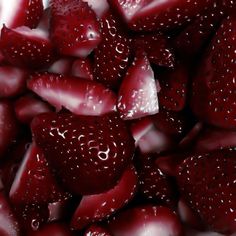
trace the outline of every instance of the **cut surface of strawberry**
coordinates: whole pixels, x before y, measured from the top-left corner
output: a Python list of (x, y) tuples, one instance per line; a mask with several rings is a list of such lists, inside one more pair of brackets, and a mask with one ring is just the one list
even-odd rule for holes
[(119, 117), (116, 113), (96, 117), (90, 116), (76, 116), (72, 114), (64, 113), (65, 114), (46, 113), (36, 117), (33, 121), (31, 126), (33, 135), (36, 142), (43, 150), (47, 158), (54, 168), (67, 188), (74, 193), (86, 195), (100, 193), (106, 191), (115, 186), (127, 166), (132, 160), (134, 149), (134, 141), (125, 123)]
[(71, 58), (62, 58), (58, 60), (53, 63), (47, 70), (48, 72), (57, 74), (68, 75), (70, 74), (71, 69), (73, 61)]
[(87, 59), (78, 59), (73, 62), (71, 70), (71, 75), (74, 76), (86, 79), (93, 80), (93, 67), (91, 62), (88, 57)]
[(112, 189), (106, 192), (100, 194), (83, 196), (81, 202), (76, 210), (72, 219), (71, 226), (74, 229), (81, 229), (90, 224), (94, 222), (100, 221), (108, 217), (115, 212), (120, 209), (129, 202), (134, 195), (137, 189), (137, 174), (134, 168), (128, 168), (124, 173), (116, 186)]
[(100, 115), (114, 111), (116, 108), (116, 96), (113, 92), (97, 82), (79, 78), (75, 77), (64, 76), (55, 74), (46, 74), (39, 74), (33, 75), (31, 80), (28, 83), (28, 88), (30, 89), (59, 110), (63, 107), (78, 115), (89, 115), (93, 116)]

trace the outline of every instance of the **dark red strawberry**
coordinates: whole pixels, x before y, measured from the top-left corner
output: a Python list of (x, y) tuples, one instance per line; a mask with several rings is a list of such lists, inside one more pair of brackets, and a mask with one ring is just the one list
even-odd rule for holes
[(130, 201), (136, 192), (137, 188), (137, 174), (134, 168), (128, 168), (124, 173), (119, 182), (115, 187), (107, 192), (95, 195), (88, 195), (83, 197), (77, 209), (76, 210), (72, 219), (71, 226), (72, 228), (77, 230), (82, 229), (88, 225), (95, 222), (100, 221), (108, 217), (116, 211), (120, 209)]
[(17, 172), (14, 180), (9, 194), (11, 202), (18, 204), (31, 204), (35, 203), (40, 204), (58, 201), (65, 199), (70, 196), (64, 193), (59, 187), (54, 178), (48, 166), (48, 163), (41, 149), (34, 144), (32, 144), (27, 151), (23, 160)]
[(118, 214), (109, 224), (109, 228), (114, 236), (118, 236), (120, 235), (124, 236), (137, 235), (163, 235), (180, 236), (184, 235), (183, 230), (181, 223), (176, 214), (169, 209), (165, 207), (159, 206), (145, 205), (147, 206), (142, 206), (134, 208), (129, 209)]
[(92, 51), (99, 43), (101, 39), (99, 29), (99, 25), (97, 21), (96, 16), (93, 10), (89, 7), (87, 3), (80, 0), (51, 0), (51, 26), (50, 28), (52, 41), (60, 54), (84, 58), (88, 56)]
[(0, 97), (9, 97), (16, 96), (20, 94), (25, 91), (26, 87), (26, 80), (28, 79), (28, 75), (27, 71), (15, 67), (9, 66), (0, 66)]
[(167, 110), (176, 111), (180, 111), (184, 109), (186, 103), (187, 91), (187, 87), (189, 75), (188, 68), (186, 65), (179, 64), (176, 69), (172, 70), (168, 70), (158, 74), (156, 76), (160, 83), (161, 89), (158, 95), (159, 99), (160, 107), (161, 107)]
[(236, 128), (236, 99), (235, 86), (236, 82), (235, 78), (236, 68), (235, 62), (236, 58), (236, 19), (233, 17), (228, 17), (223, 22), (216, 34), (206, 54), (201, 63), (199, 68), (197, 68), (197, 74), (193, 80), (193, 85), (192, 100), (191, 102), (193, 111), (201, 120), (210, 124), (224, 128)]
[(92, 225), (88, 228), (84, 234), (84, 236), (113, 236), (110, 233), (105, 227), (98, 225), (92, 224), (94, 225)]
[(92, 65), (91, 61), (87, 58), (88, 59), (78, 59), (74, 61), (71, 70), (71, 75), (74, 76), (86, 79), (93, 80), (93, 72)]
[(10, 0), (8, 1), (1, 1), (0, 4), (0, 28), (4, 24), (11, 28), (15, 28), (21, 26), (28, 26), (31, 28), (35, 28), (39, 22), (41, 17), (43, 13), (43, 5), (42, 0), (20, 0), (16, 1), (14, 0)]
[(49, 112), (52, 110), (50, 106), (48, 104), (37, 98), (29, 95), (27, 95), (20, 97), (15, 103), (15, 113), (18, 120), (23, 123), (30, 123), (34, 117), (42, 113)]
[(15, 29), (11, 29), (4, 26), (1, 32), (1, 38), (0, 43), (5, 60), (6, 60), (14, 66), (25, 67), (30, 69), (43, 67), (51, 63), (54, 59), (53, 46), (49, 40), (46, 33), (39, 29), (35, 29), (31, 30), (30, 28), (24, 26)]
[(60, 58), (60, 59), (54, 62), (47, 70), (48, 72), (53, 73), (65, 75), (69, 75), (70, 73), (73, 61), (71, 58)]
[(126, 75), (124, 78), (119, 90), (117, 106), (122, 118), (125, 120), (136, 119), (149, 115), (152, 115), (158, 113), (159, 109), (158, 99), (157, 95), (157, 91), (154, 77), (154, 73), (148, 60), (146, 55), (142, 53), (138, 53), (135, 58), (131, 66), (128, 70)]
[(148, 31), (167, 30), (178, 27), (184, 24), (192, 19), (197, 15), (207, 8), (212, 8), (216, 0), (183, 0), (167, 1), (145, 0), (135, 1), (109, 0), (110, 4), (113, 6), (116, 11), (118, 11), (123, 18), (131, 28), (137, 31)]
[(129, 61), (131, 49), (131, 40), (125, 30), (123, 25), (119, 21), (110, 11), (104, 15), (100, 21), (101, 29), (102, 41), (94, 51), (94, 75), (96, 80), (102, 83), (106, 86), (110, 87), (115, 88), (119, 85), (126, 71), (129, 64)]
[(179, 167), (178, 182), (181, 192), (184, 197), (193, 209), (199, 213), (204, 223), (205, 223), (214, 230), (223, 233), (232, 233), (236, 231), (236, 221), (235, 223), (236, 216), (236, 201), (234, 197), (236, 193), (235, 182), (236, 176), (235, 171), (236, 165), (236, 161), (235, 157), (236, 153), (235, 149), (227, 149), (223, 150), (217, 150), (217, 151), (200, 155), (191, 156), (185, 160)]
[(34, 119), (31, 126), (33, 135), (36, 142), (43, 150), (46, 156), (67, 188), (74, 193), (86, 195), (100, 193), (110, 189), (117, 183), (127, 166), (131, 162), (134, 150), (134, 141), (125, 124), (115, 112), (104, 116), (76, 116), (72, 114), (65, 113), (63, 114), (47, 113), (40, 115)]
[(148, 34), (138, 35), (135, 39), (135, 50), (140, 48), (144, 50), (147, 54), (149, 61), (159, 66), (169, 67), (173, 67), (175, 63), (175, 58), (173, 52), (167, 39), (167, 37), (162, 34), (158, 33), (159, 34), (155, 33), (156, 34)]
[(3, 192), (0, 192), (0, 235), (3, 236), (19, 236), (20, 234), (20, 228), (18, 223), (14, 215), (6, 197)]

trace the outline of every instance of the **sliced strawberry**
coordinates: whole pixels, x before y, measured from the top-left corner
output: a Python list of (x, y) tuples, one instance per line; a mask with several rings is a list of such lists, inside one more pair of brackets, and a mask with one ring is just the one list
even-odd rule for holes
[(171, 48), (166, 36), (163, 36), (165, 35), (158, 33), (153, 34), (139, 35), (135, 40), (135, 48), (140, 48), (144, 50), (147, 54), (149, 61), (159, 66), (169, 67), (173, 67), (175, 63), (175, 58), (173, 54), (173, 50)]
[(19, 98), (15, 103), (15, 113), (18, 120), (23, 123), (30, 123), (34, 117), (42, 113), (49, 112), (52, 110), (50, 106), (46, 103), (39, 99), (32, 96), (30, 96), (26, 95)]
[(201, 120), (210, 124), (224, 128), (232, 128), (236, 129), (236, 107), (235, 78), (236, 68), (235, 64), (236, 56), (235, 49), (236, 51), (236, 19), (233, 17), (228, 17), (223, 22), (216, 34), (206, 54), (201, 63), (199, 68), (197, 68), (197, 74), (193, 80), (193, 85), (192, 100), (191, 102), (193, 111)]
[(35, 28), (38, 24), (43, 13), (43, 5), (42, 0), (20, 0), (16, 1), (14, 0), (10, 0), (8, 1), (1, 1), (0, 4), (0, 26), (1, 28), (4, 23), (8, 27), (13, 28), (21, 26), (28, 26), (31, 28)]
[(236, 175), (235, 173), (236, 163), (235, 154), (236, 156), (236, 151), (232, 149), (226, 150), (218, 150), (214, 152), (189, 157), (179, 166), (178, 182), (182, 194), (193, 209), (199, 213), (204, 223), (205, 223), (214, 230), (224, 233), (232, 233), (236, 231), (236, 223), (235, 221), (236, 215), (235, 211), (236, 207), (236, 201), (234, 197), (236, 193), (235, 182)]
[(9, 66), (0, 66), (0, 97), (11, 97), (16, 96), (20, 94), (25, 91), (26, 87), (26, 80), (28, 79), (28, 75), (27, 71), (15, 67)]
[(127, 23), (131, 28), (137, 31), (148, 31), (167, 30), (178, 27), (184, 24), (192, 19), (198, 14), (207, 8), (212, 8), (215, 0), (202, 0), (198, 1), (194, 0), (183, 0), (167, 1), (145, 0), (135, 1), (109, 0), (109, 2), (120, 14)]
[(95, 79), (102, 83), (106, 86), (110, 87), (115, 88), (119, 85), (124, 75), (129, 64), (129, 61), (131, 49), (131, 40), (125, 30), (123, 26), (115, 16), (110, 12), (109, 12), (104, 15), (100, 21), (101, 29), (102, 41), (94, 51), (94, 73)]
[(187, 94), (187, 90), (188, 80), (189, 76), (188, 67), (185, 65), (180, 64), (175, 70), (171, 70), (165, 71), (162, 73), (157, 74), (157, 79), (158, 79), (160, 83), (161, 89), (158, 95), (159, 99), (160, 107), (161, 107), (167, 110), (176, 111), (180, 111), (184, 109), (186, 102)]
[(126, 210), (117, 215), (109, 224), (109, 227), (113, 235), (116, 236), (123, 235), (121, 236), (140, 235), (162, 235), (181, 236), (183, 235), (183, 231), (181, 223), (176, 214), (172, 212), (169, 208), (158, 206), (147, 205), (147, 206), (138, 207)]
[(80, 0), (51, 0), (51, 37), (54, 44), (58, 50), (60, 54), (84, 58), (88, 56), (92, 51), (99, 43), (101, 39), (99, 29), (99, 25), (97, 21), (96, 16), (93, 10), (89, 7), (87, 3)]
[(10, 29), (4, 26), (1, 32), (1, 38), (0, 42), (3, 54), (5, 59), (14, 66), (25, 67), (30, 69), (43, 67), (51, 63), (54, 59), (53, 46), (49, 40), (45, 32), (39, 29), (35, 29), (31, 30), (30, 28), (24, 26), (14, 29)]
[(7, 199), (3, 193), (1, 191), (0, 194), (0, 235), (3, 236), (19, 236), (20, 234), (20, 228), (18, 223), (7, 200)]
[(23, 160), (18, 170), (11, 188), (9, 195), (12, 202), (16, 204), (31, 204), (35, 203), (40, 204), (58, 201), (68, 197), (59, 187), (49, 169), (47, 160), (46, 160), (44, 155), (41, 149), (34, 144), (32, 144), (27, 151)]
[(129, 202), (134, 195), (136, 191), (137, 187), (137, 174), (134, 168), (128, 168), (124, 173), (119, 182), (115, 187), (107, 192), (95, 195), (82, 196), (83, 197), (78, 207), (75, 212), (71, 223), (71, 227), (76, 230), (81, 229), (90, 224), (94, 222), (100, 221), (108, 217), (116, 211), (120, 209)]
[(96, 82), (74, 77), (65, 76), (54, 74), (48, 74), (39, 74), (33, 75), (31, 79), (28, 84), (28, 88), (30, 89), (59, 110), (63, 107), (78, 115), (101, 115), (105, 113), (108, 113), (116, 109), (116, 95), (110, 90), (106, 88), (102, 85)]
[(73, 61), (71, 58), (62, 58), (58, 60), (53, 63), (47, 70), (48, 72), (53, 73), (65, 75), (69, 75), (70, 73)]
[(87, 58), (88, 59), (78, 59), (74, 61), (72, 67), (71, 71), (71, 75), (74, 76), (86, 79), (93, 80), (93, 73), (91, 61)]
[(158, 113), (159, 107), (156, 86), (154, 77), (154, 73), (146, 56), (142, 52), (135, 57), (132, 65), (129, 69), (123, 81), (119, 90), (117, 106), (122, 118), (126, 120), (137, 119), (148, 115), (152, 115)]
[(92, 225), (88, 228), (84, 234), (84, 236), (113, 236), (110, 233), (105, 227), (98, 225), (92, 224), (94, 225)]
[(72, 114), (65, 113), (61, 114), (47, 113), (39, 116), (32, 121), (32, 132), (35, 140), (38, 145), (43, 148), (44, 153), (68, 189), (75, 193), (83, 195), (101, 193), (113, 187), (118, 181), (126, 167), (131, 162), (134, 150), (134, 141), (125, 124), (116, 113), (102, 116), (76, 116)]
[(109, 9), (109, 5), (107, 1), (108, 0), (99, 0), (101, 1), (93, 0), (83, 0), (83, 1), (88, 3), (88, 4), (93, 10), (96, 14), (98, 18), (101, 18)]

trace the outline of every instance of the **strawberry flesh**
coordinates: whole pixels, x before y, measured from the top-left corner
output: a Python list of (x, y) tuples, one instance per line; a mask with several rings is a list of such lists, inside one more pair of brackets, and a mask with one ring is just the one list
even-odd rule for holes
[(90, 61), (88, 57), (87, 59), (78, 59), (74, 61), (71, 70), (71, 75), (74, 76), (81, 78), (87, 79), (89, 80), (93, 80), (93, 69), (91, 61)]

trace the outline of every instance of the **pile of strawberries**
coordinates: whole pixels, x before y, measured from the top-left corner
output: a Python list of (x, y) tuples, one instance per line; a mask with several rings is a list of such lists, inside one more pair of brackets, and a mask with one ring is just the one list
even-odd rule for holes
[(233, 235), (236, 231), (236, 15), (236, 0), (48, 0), (0, 0), (0, 207), (0, 236), (162, 236)]

